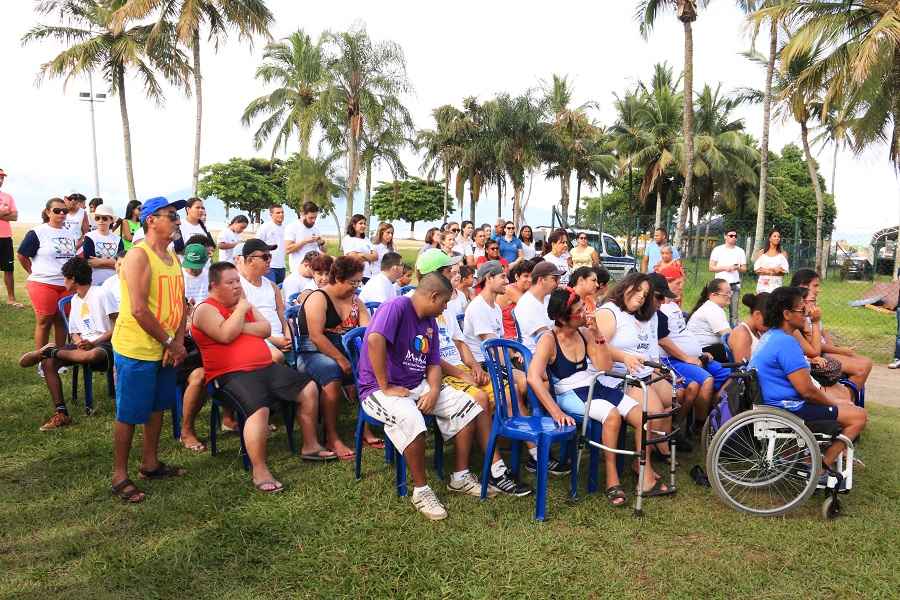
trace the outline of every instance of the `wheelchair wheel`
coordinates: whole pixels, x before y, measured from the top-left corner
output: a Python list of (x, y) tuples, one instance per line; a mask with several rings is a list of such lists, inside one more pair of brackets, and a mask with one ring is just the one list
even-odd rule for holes
[(725, 503), (737, 510), (760, 516), (775, 516), (784, 514), (806, 501), (814, 492), (818, 481), (817, 472), (821, 459), (818, 443), (803, 421), (786, 411), (768, 407), (745, 411), (726, 422), (713, 436), (707, 454), (707, 472), (712, 488)]
[(712, 418), (713, 413), (709, 414), (704, 422), (700, 435), (700, 439), (703, 456), (707, 456), (710, 444), (715, 432), (713, 429)]
[(840, 501), (832, 495), (829, 495), (824, 501), (821, 507), (821, 515), (823, 519), (828, 520), (834, 519), (841, 514), (842, 508)]

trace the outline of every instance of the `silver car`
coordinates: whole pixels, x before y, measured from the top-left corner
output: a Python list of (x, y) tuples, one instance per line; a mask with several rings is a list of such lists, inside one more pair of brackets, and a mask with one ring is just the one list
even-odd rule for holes
[[(603, 267), (608, 270), (613, 280), (620, 280), (625, 276), (637, 270), (636, 258), (626, 254), (622, 247), (612, 235), (605, 233), (601, 234), (597, 230), (574, 229), (567, 230), (571, 247), (573, 241), (580, 234), (587, 234), (588, 242), (597, 252)], [(533, 227), (535, 243), (540, 241), (542, 245), (553, 230), (548, 227)]]

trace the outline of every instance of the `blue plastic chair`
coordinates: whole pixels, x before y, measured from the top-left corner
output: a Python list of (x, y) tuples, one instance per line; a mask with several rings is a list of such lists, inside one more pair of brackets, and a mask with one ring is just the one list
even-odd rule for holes
[(462, 330), (464, 326), (464, 314), (458, 314), (456, 317), (460, 330)]
[(733, 354), (729, 345), (730, 336), (730, 332), (723, 334), (721, 338), (725, 353), (728, 362), (735, 362)]
[(527, 365), (531, 357), (530, 351), (519, 342), (497, 338), (484, 341), (482, 346), (493, 387), (495, 402), (495, 410), (483, 467), (481, 498), (486, 499), (491, 463), (498, 437), (503, 437), (511, 440), (510, 469), (514, 476), (518, 476), (522, 442), (531, 442), (537, 446), (537, 493), (534, 519), (541, 521), (545, 520), (549, 456), (551, 447), (555, 443), (568, 442), (570, 461), (572, 465), (570, 487), (572, 496), (577, 488), (577, 464), (575, 460), (576, 444), (578, 433), (574, 426), (559, 427), (552, 418), (538, 414), (527, 416), (520, 413), (515, 393), (516, 388), (512, 369), (508, 367), (512, 362), (512, 355), (517, 352), (523, 356)]
[(370, 315), (374, 315), (375, 311), (380, 307), (381, 303), (379, 302), (369, 301), (371, 302), (365, 302), (365, 305), (370, 314)]
[(302, 292), (297, 292), (295, 293), (290, 295), (287, 300), (288, 304), (288, 305), (292, 305), (297, 299), (301, 293)]
[(408, 285), (400, 288), (399, 293), (400, 296), (407, 294), (408, 292), (416, 289), (416, 286), (412, 285)]
[[(385, 435), (385, 461), (395, 465), (395, 477), (398, 496), (402, 497), (406, 496), (408, 491), (405, 458), (396, 449)], [(363, 430), (366, 423), (372, 426), (383, 427), (383, 423), (367, 414), (360, 403), (355, 431), (355, 476), (357, 480), (361, 480), (361, 465), (363, 445)], [(345, 333), (342, 338), (342, 343), (352, 366), (354, 378), (358, 381), (358, 365), (362, 341), (366, 331), (366, 327), (357, 327)], [(439, 431), (435, 426), (435, 445), (433, 463), (439, 478), (443, 480), (444, 476), (443, 463), (443, 439)], [(426, 426), (435, 425), (435, 421), (433, 416), (425, 415)]]
[[(78, 394), (78, 380), (79, 368), (82, 369), (85, 392), (85, 398), (84, 402), (86, 415), (93, 413), (93, 369), (88, 365), (81, 365), (75, 364), (71, 365), (72, 379), (72, 403), (76, 402)], [(113, 371), (113, 361), (111, 356), (108, 358), (106, 370), (107, 390), (108, 397), (114, 401), (115, 397), (115, 389)], [(62, 298), (58, 302), (58, 311), (63, 320), (67, 333), (69, 329), (68, 313), (73, 295)]]

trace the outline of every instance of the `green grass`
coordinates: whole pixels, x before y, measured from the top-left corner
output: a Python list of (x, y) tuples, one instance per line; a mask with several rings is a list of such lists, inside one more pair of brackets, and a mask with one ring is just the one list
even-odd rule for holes
[[(635, 520), (627, 510), (610, 508), (601, 496), (585, 497), (574, 506), (564, 500), (568, 480), (552, 479), (547, 523), (532, 522), (533, 499), (499, 498), (483, 503), (473, 498), (452, 496), (432, 480), (451, 512), (448, 521), (430, 524), (416, 514), (408, 500), (395, 497), (392, 473), (377, 450), (364, 452), (364, 478), (356, 483), (349, 463), (309, 466), (288, 454), (282, 429), (269, 441), (271, 469), (288, 487), (280, 496), (255, 494), (237, 456), (238, 439), (226, 436), (217, 458), (181, 450), (164, 427), (160, 456), (190, 469), (184, 479), (147, 484), (150, 495), (144, 505), (126, 506), (109, 496), (113, 408), (101, 376), (95, 378), (97, 414), (86, 418), (79, 405), (72, 407), (77, 424), (63, 432), (39, 433), (38, 427), (51, 409), (45, 388), (32, 369), (19, 369), (14, 361), (31, 346), (32, 313), (0, 307), (4, 333), (0, 359), (0, 483), (0, 598), (395, 598), (630, 597), (891, 598), (900, 588), (899, 528), (900, 486), (896, 474), (896, 441), (900, 433), (900, 410), (876, 407), (859, 451), (868, 468), (858, 471), (855, 488), (844, 500), (846, 516), (832, 523), (819, 520), (817, 498), (782, 519), (749, 518), (728, 509), (708, 490), (693, 486), (686, 472), (700, 457), (682, 457), (677, 497), (649, 500), (644, 520)], [(346, 406), (340, 425), (349, 440), (356, 407)], [(207, 438), (208, 412), (205, 407), (198, 420), (201, 437)]]

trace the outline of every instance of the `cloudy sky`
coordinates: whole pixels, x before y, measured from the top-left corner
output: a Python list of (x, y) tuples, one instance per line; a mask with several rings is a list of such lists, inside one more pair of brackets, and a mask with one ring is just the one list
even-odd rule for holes
[[(590, 3), (561, 0), (550, 3), (460, 0), (454, 3), (345, 1), (316, 3), (269, 0), (276, 19), (272, 33), (277, 39), (300, 27), (315, 37), (325, 29), (343, 29), (362, 21), (374, 39), (391, 39), (403, 45), (415, 93), (407, 100), (418, 127), (431, 127), (430, 109), (472, 94), (485, 100), (499, 91), (518, 93), (557, 73), (568, 75), (575, 88), (575, 102), (599, 101), (598, 120), (608, 124), (614, 119), (612, 96), (651, 74), (653, 64), (667, 59), (678, 71), (682, 66), (683, 37), (680, 22), (667, 14), (647, 42), (641, 38), (633, 18), (634, 0), (602, 0)], [(50, 44), (21, 47), (20, 38), (37, 20), (30, 0), (5, 0), (0, 25), (3, 101), (0, 165), (9, 175), (3, 190), (15, 195), (24, 219), (34, 219), (46, 198), (76, 189), (92, 196), (93, 183), (88, 105), (78, 101), (78, 93), (87, 89), (87, 82), (51, 80), (35, 86), (37, 68), (60, 49)], [(170, 89), (162, 109), (145, 99), (136, 80), (127, 81), (137, 190), (139, 199), (189, 189), (193, 146), (193, 101)], [(204, 47), (204, 133), (201, 164), (268, 153), (253, 150), (250, 130), (241, 126), (240, 115), (249, 100), (265, 92), (253, 77), (262, 53), (261, 42), (252, 47), (234, 38), (214, 53), (212, 47)], [(898, 184), (886, 160), (883, 147), (860, 157), (839, 154), (836, 193), (838, 208), (837, 237), (857, 238), (898, 220)], [(701, 15), (694, 29), (695, 89), (720, 82), (726, 91), (743, 86), (762, 87), (764, 73), (739, 54), (750, 46), (742, 15), (729, 0), (716, 0)], [(112, 98), (96, 110), (101, 195), (120, 210), (127, 200), (118, 99)], [(531, 202), (542, 216), (558, 199), (558, 184), (536, 182)], [(777, 123), (772, 130), (773, 149), (799, 140), (799, 127), (792, 123)], [(760, 137), (761, 107), (742, 111), (749, 131)], [(829, 187), (832, 161), (830, 148), (818, 155)], [(419, 160), (409, 156), (407, 167), (417, 170)], [(490, 201), (477, 216), (490, 218)], [(95, 80), (95, 91), (104, 84)]]

